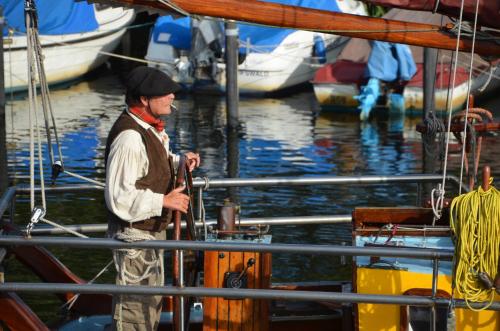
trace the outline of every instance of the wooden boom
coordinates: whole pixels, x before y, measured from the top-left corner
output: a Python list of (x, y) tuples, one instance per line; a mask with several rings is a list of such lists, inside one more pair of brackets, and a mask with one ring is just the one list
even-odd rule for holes
[[(161, 2), (157, 0), (110, 0), (113, 2), (128, 6), (142, 6), (170, 11), (176, 7), (188, 14), (214, 17), (272, 26), (313, 31), (366, 39), (379, 40), (433, 48), (455, 50), (457, 41), (457, 37), (449, 31), (448, 27), (427, 24), (407, 22), (332, 12), (307, 8), (253, 0), (166, 0)], [(496, 58), (500, 57), (500, 45), (488, 40), (475, 40), (475, 53)], [(472, 45), (472, 40), (462, 37), (459, 43), (459, 51), (471, 51)], [(96, 3), (100, 0), (91, 0)]]

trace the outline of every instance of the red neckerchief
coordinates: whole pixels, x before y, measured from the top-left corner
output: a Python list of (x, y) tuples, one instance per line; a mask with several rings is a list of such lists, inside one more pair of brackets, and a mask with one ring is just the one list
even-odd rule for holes
[(129, 107), (129, 111), (140, 119), (153, 127), (158, 131), (156, 132), (161, 132), (164, 130), (165, 122), (158, 118), (156, 118), (147, 112), (145, 110), (134, 107)]

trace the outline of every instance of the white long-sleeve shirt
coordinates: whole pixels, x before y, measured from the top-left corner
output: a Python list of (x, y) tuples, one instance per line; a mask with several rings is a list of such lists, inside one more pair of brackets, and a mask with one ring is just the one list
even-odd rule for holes
[[(118, 135), (111, 145), (107, 163), (106, 174), (105, 200), (108, 209), (124, 221), (133, 222), (139, 221), (161, 215), (163, 204), (163, 194), (155, 193), (148, 189), (142, 190), (135, 187), (136, 181), (147, 174), (149, 164), (145, 146), (142, 141), (141, 135), (136, 130), (125, 130)], [(151, 126), (137, 117), (131, 114), (132, 118), (142, 127), (153, 132), (163, 144), (168, 155), (173, 157), (174, 165), (178, 164), (179, 156), (171, 153), (169, 147), (169, 137), (163, 130), (160, 134)]]

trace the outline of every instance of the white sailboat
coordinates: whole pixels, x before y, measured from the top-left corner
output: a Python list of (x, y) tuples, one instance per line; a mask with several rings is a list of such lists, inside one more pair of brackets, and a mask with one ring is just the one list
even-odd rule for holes
[[(320, 65), (326, 61), (332, 61), (339, 52), (344, 42), (336, 35), (289, 29), (264, 27), (246, 24), (238, 24), (240, 61), (238, 69), (238, 85), (241, 93), (253, 94), (270, 93), (309, 82)], [(168, 15), (159, 18), (154, 28), (149, 44), (146, 59), (154, 66), (165, 71), (188, 89), (223, 92), (225, 88), (224, 37), (222, 22), (211, 19), (205, 19), (198, 21), (187, 18), (174, 19)], [(352, 0), (336, 1), (281, 0), (273, 2), (359, 15), (366, 15), (365, 7), (361, 2)]]
[[(43, 50), (47, 81), (51, 85), (67, 82), (75, 79), (98, 67), (105, 62), (108, 57), (106, 53), (114, 50), (119, 43), (128, 26), (132, 21), (135, 15), (132, 9), (115, 8), (101, 5), (89, 5), (85, 3), (78, 3), (79, 6), (87, 6), (86, 10), (90, 10), (89, 15), (95, 17), (96, 24), (95, 29), (78, 31), (73, 29), (68, 33), (57, 32), (50, 34), (45, 34), (42, 30), (39, 36)], [(4, 53), (5, 85), (6, 91), (19, 91), (26, 90), (28, 82), (27, 69), (26, 34), (16, 28), (23, 25), (24, 21), (18, 22), (14, 20), (20, 16), (12, 16), (11, 22), (7, 11), (6, 16), (6, 22), (7, 34), (4, 29)], [(39, 7), (45, 6), (49, 10), (53, 7), (62, 5), (48, 2), (39, 2)], [(9, 5), (10, 0), (4, 1), (4, 5)], [(68, 19), (75, 18), (68, 13)], [(67, 8), (75, 9), (69, 4)], [(39, 21), (45, 18), (40, 16)], [(23, 2), (19, 2), (21, 7)]]

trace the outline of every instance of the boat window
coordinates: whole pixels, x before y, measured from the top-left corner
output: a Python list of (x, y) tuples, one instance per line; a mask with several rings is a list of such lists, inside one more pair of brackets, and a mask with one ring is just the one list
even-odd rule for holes
[[(427, 331), (431, 329), (430, 324), (431, 308), (427, 307), (422, 307), (408, 306), (408, 313), (409, 319), (408, 326), (406, 330), (411, 331)], [(437, 318), (436, 327), (436, 331), (447, 331), (447, 308), (438, 308), (436, 311), (436, 320)]]
[[(426, 331), (430, 330), (431, 307), (407, 306), (401, 306), (401, 331)], [(436, 331), (447, 331), (447, 321), (448, 311), (447, 307), (440, 307), (436, 309)], [(415, 288), (406, 291), (402, 295), (408, 295), (431, 296), (432, 294), (431, 289)], [(438, 290), (436, 296), (442, 298), (450, 299), (450, 295), (446, 291)]]

